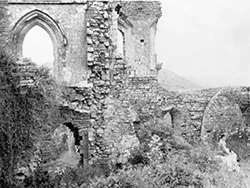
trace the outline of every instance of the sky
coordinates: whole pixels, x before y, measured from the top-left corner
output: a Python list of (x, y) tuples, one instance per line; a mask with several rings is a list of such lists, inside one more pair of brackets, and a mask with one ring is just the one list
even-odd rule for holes
[(162, 10), (163, 14), (158, 23), (158, 28), (156, 38), (156, 51), (158, 55), (158, 61), (163, 63), (163, 67), (185, 77), (190, 77), (205, 85), (216, 87), (221, 86), (250, 86), (250, 0), (162, 0)]
[(27, 57), (31, 59), (39, 66), (46, 66), (52, 68), (52, 64), (54, 59), (53, 52), (53, 44), (51, 39), (47, 32), (39, 26), (34, 26), (26, 35), (24, 39), (23, 46), (23, 57)]
[[(163, 63), (163, 67), (176, 73), (181, 76), (191, 78), (199, 83), (210, 87), (229, 86), (250, 86), (250, 0), (161, 0), (162, 4), (162, 10), (163, 14), (158, 23), (156, 38), (156, 52), (158, 56), (158, 61)], [(24, 42), (24, 56), (32, 57), (32, 59), (40, 64), (53, 61), (52, 44), (48, 34), (42, 29), (36, 26), (26, 35)]]

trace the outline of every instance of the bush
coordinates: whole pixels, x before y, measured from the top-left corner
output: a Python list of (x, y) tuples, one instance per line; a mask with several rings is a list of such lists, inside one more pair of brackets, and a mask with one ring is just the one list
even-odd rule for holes
[(56, 124), (55, 123), (58, 119), (56, 94), (54, 90), (55, 84), (53, 80), (45, 70), (37, 70), (34, 80), (34, 83), (32, 87), (27, 87), (24, 93), (22, 87), (20, 87), (21, 76), (18, 71), (18, 67), (16, 64), (14, 59), (10, 56), (3, 52), (0, 52), (0, 84), (1, 82), (0, 91), (0, 112), (1, 116), (0, 123), (0, 180), (5, 183), (5, 187), (11, 186), (16, 184), (16, 180), (15, 176), (17, 172), (18, 164), (29, 164), (36, 148), (36, 143), (48, 134)]
[(231, 134), (230, 135), (227, 140), (227, 146), (237, 154), (240, 160), (247, 160), (250, 156), (250, 146), (249, 148), (250, 142), (249, 138), (250, 134), (250, 130), (247, 128), (243, 129), (237, 129), (237, 131)]
[(188, 144), (180, 134), (161, 122), (154, 126), (146, 126), (142, 129), (138, 131), (141, 143), (140, 147), (135, 149), (131, 152), (131, 156), (129, 160), (129, 164), (122, 169), (117, 171), (117, 173), (113, 173), (108, 177), (97, 177), (93, 179), (90, 187), (93, 188), (122, 188), (126, 187), (133, 188), (141, 187), (150, 188), (162, 188), (166, 187), (170, 188), (183, 187), (198, 187), (196, 188), (204, 187), (205, 182), (210, 178), (213, 173), (218, 171), (218, 165), (216, 161), (213, 161), (211, 157), (213, 153), (207, 146), (202, 145), (195, 148)]
[(96, 161), (95, 165), (90, 165), (89, 167), (83, 168), (74, 168), (68, 167), (58, 170), (60, 171), (54, 172), (48, 172), (47, 168), (41, 166), (36, 169), (32, 174), (31, 176), (26, 179), (25, 180), (25, 188), (79, 188), (80, 186), (85, 187), (83, 186), (87, 187), (90, 183), (90, 179), (92, 179), (100, 177), (105, 177), (105, 178), (109, 176), (111, 172), (110, 166), (108, 165), (107, 161), (103, 160), (99, 161)]
[(199, 175), (193, 174), (194, 173), (180, 167), (174, 166), (167, 164), (161, 164), (155, 165), (150, 165), (142, 167), (132, 168), (120, 170), (117, 174), (111, 174), (108, 178), (101, 177), (93, 179), (90, 188), (143, 188), (162, 188), (166, 187), (170, 188), (183, 187), (193, 186), (194, 187), (202, 187), (202, 179)]

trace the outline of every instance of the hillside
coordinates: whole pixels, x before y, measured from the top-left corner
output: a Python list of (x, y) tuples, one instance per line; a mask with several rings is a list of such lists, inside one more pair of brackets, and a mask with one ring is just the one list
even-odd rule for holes
[(164, 69), (161, 69), (158, 75), (158, 79), (161, 86), (166, 89), (171, 90), (193, 90), (200, 89), (204, 88), (202, 86), (198, 84), (192, 79), (182, 77), (173, 72), (163, 68)]

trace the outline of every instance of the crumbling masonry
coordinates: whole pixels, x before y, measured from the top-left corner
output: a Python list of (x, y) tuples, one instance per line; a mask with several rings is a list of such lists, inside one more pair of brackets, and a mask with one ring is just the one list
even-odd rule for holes
[[(212, 89), (182, 93), (164, 90), (158, 83), (156, 77), (161, 65), (157, 61), (154, 47), (157, 22), (161, 15), (161, 7), (158, 1), (98, 1), (74, 0), (7, 0), (10, 17), (10, 28), (11, 39), (15, 45), (15, 51), (18, 56), (22, 56), (22, 48), (24, 37), (31, 28), (37, 25), (43, 28), (51, 37), (54, 46), (54, 60), (53, 75), (56, 81), (66, 88), (61, 100), (61, 116), (57, 126), (64, 125), (76, 131), (78, 136), (80, 151), (84, 164), (99, 158), (110, 158), (115, 163), (125, 163), (131, 149), (139, 144), (136, 132), (140, 125), (158, 118), (163, 119), (168, 114), (171, 119), (169, 123), (173, 127), (181, 131), (183, 135), (192, 145), (202, 140), (212, 140), (212, 134), (221, 129), (229, 131), (236, 127), (249, 126), (241, 120), (249, 118), (247, 114), (249, 107), (250, 88)], [(123, 54), (117, 54), (117, 32), (122, 32), (123, 40)], [(32, 83), (32, 76), (23, 80), (25, 84)], [(229, 120), (228, 117), (234, 117)]]

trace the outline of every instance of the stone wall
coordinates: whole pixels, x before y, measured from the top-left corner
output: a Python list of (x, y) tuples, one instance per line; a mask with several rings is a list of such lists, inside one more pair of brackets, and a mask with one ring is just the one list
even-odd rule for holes
[(173, 126), (174, 127), (181, 131), (183, 135), (189, 142), (194, 144), (199, 142), (201, 133), (203, 116), (205, 110), (208, 104), (211, 99), (219, 90), (220, 89), (205, 89), (207, 90), (202, 90), (186, 92), (180, 93), (174, 96), (174, 98), (170, 99), (172, 101), (173, 109), (169, 111), (172, 118)]
[(163, 89), (157, 84), (157, 80), (153, 77), (126, 77), (123, 83), (119, 84), (112, 88), (109, 95), (106, 99), (107, 107), (108, 107), (104, 112), (104, 124), (106, 125), (102, 132), (103, 137), (107, 146), (107, 150), (110, 158), (113, 163), (126, 163), (130, 155), (131, 150), (136, 147), (140, 146), (140, 141), (137, 134), (138, 129), (143, 126), (143, 124), (150, 122), (162, 117), (162, 111), (163, 107), (169, 105), (169, 101), (165, 100), (167, 96), (174, 96), (175, 92), (169, 92)]
[(112, 20), (112, 11), (111, 4), (107, 2), (97, 1), (89, 1), (87, 11), (87, 52), (87, 64), (89, 68), (89, 75), (88, 82), (93, 84), (92, 92), (93, 94), (93, 98), (91, 106), (91, 121), (91, 126), (89, 130), (90, 150), (90, 156), (94, 161), (96, 157), (97, 158), (107, 157), (106, 150), (106, 145), (102, 136), (102, 131), (105, 127), (105, 124), (103, 122), (103, 111), (107, 108), (106, 104), (105, 99), (108, 94), (110, 90), (111, 83), (110, 68), (113, 61), (112, 57), (113, 49), (112, 42), (110, 37), (112, 34), (110, 31)]

